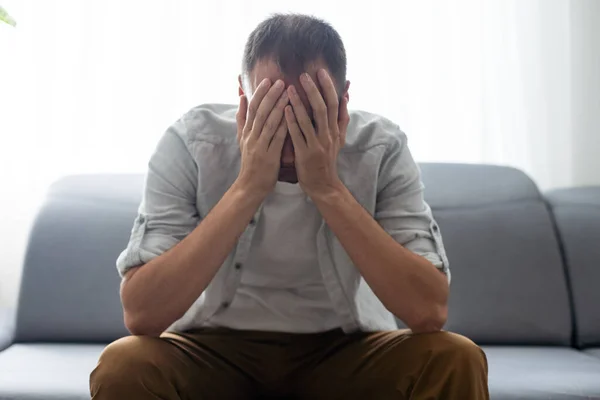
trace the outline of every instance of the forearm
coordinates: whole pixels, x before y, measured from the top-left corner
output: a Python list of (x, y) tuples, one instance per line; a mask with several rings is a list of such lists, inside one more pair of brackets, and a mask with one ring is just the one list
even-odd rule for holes
[(427, 260), (405, 248), (394, 240), (354, 198), (343, 185), (336, 190), (324, 196), (315, 196), (314, 200), (326, 222), (376, 295), (389, 310), (415, 332), (440, 330), (446, 319), (448, 294), (449, 290), (446, 276)]
[(121, 288), (121, 294), (126, 326), (135, 334), (158, 335), (184, 314), (203, 292), (209, 284), (243, 232), (259, 206), (262, 199), (235, 183), (195, 229), (185, 238), (170, 250), (150, 261), (142, 267), (131, 270), (124, 279)]

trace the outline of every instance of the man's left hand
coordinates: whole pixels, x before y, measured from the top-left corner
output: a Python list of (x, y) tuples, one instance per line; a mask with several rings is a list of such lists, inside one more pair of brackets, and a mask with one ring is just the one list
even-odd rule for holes
[(296, 170), (299, 182), (303, 190), (314, 200), (321, 196), (326, 196), (339, 190), (343, 185), (337, 173), (337, 159), (338, 153), (344, 142), (349, 121), (349, 116), (347, 108), (347, 98), (343, 97), (340, 104), (336, 90), (332, 80), (326, 70), (320, 69), (317, 76), (324, 95), (322, 96), (313, 80), (305, 73), (301, 75), (300, 82), (306, 92), (312, 109), (316, 127), (312, 123), (295, 87), (289, 85), (288, 90), (291, 106), (286, 106), (285, 115), (289, 132), (294, 146)]

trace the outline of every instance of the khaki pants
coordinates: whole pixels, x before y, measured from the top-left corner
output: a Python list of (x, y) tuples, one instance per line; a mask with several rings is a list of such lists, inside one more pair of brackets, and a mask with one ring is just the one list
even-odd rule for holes
[(241, 399), (264, 398), (323, 399), (457, 399), (464, 400), (489, 398), (487, 383), (487, 362), (484, 352), (470, 340), (457, 334), (443, 332), (424, 334), (413, 334), (408, 331), (394, 331), (346, 334), (339, 330), (316, 334), (295, 334), (217, 329), (207, 329), (180, 334), (165, 333), (159, 338), (132, 336), (117, 340), (105, 349), (89, 380), (92, 398), (97, 400), (178, 399)]

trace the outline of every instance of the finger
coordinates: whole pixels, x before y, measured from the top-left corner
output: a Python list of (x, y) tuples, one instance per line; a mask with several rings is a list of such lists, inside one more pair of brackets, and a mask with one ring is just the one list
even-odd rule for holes
[(328, 130), (327, 107), (325, 102), (318, 89), (317, 85), (307, 73), (303, 73), (300, 77), (300, 81), (306, 93), (313, 112), (313, 118), (315, 119), (317, 127), (317, 132), (325, 132)]
[[(277, 80), (262, 99), (256, 113), (252, 128), (252, 134), (249, 140), (257, 140), (262, 132), (265, 123), (278, 100), (284, 90), (284, 84), (282, 80)], [(279, 121), (275, 125), (276, 128)]]
[(307, 147), (307, 142), (304, 137), (296, 119), (295, 114), (291, 106), (287, 106), (285, 109), (285, 117), (287, 124), (288, 130), (290, 134), (295, 151), (301, 154)]
[(247, 134), (251, 131), (258, 109), (262, 100), (268, 92), (271, 86), (271, 81), (266, 77), (257, 87), (254, 94), (252, 98), (249, 102), (247, 114), (246, 123), (244, 130), (244, 133)]
[(238, 110), (236, 114), (237, 130), (237, 141), (240, 142), (242, 133), (246, 122), (248, 104), (247, 106), (247, 99), (245, 95), (240, 95), (240, 102)]
[(338, 112), (339, 105), (338, 96), (335, 86), (331, 78), (325, 69), (320, 69), (317, 74), (318, 79), (321, 87), (323, 91), (323, 95), (326, 105), (330, 132), (337, 132)]
[(282, 118), (280, 123), (269, 145), (268, 152), (270, 153), (272, 152), (281, 155), (286, 136), (288, 131), (286, 119)]
[[(289, 95), (291, 104), (292, 104), (294, 120), (299, 128), (298, 129), (303, 133), (305, 138), (308, 145), (313, 145), (317, 140), (315, 131), (311, 121), (305, 108), (297, 92), (296, 88), (292, 84), (288, 88)], [(286, 114), (287, 117), (287, 111)], [(289, 121), (288, 124), (289, 127)]]
[(343, 146), (346, 138), (347, 130), (350, 120), (348, 109), (348, 99), (344, 97), (341, 102), (339, 109), (338, 126), (339, 126), (340, 142)]
[(263, 148), (268, 148), (269, 144), (276, 133), (281, 122), (284, 118), (284, 109), (287, 104), (288, 106), (289, 99), (287, 93), (287, 91), (283, 91), (274, 107), (270, 113), (265, 123), (258, 139), (258, 143), (260, 143)]

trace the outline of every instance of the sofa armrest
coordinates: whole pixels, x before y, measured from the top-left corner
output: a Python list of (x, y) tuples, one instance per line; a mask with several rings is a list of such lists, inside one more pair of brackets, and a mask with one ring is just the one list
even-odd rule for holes
[(0, 309), (0, 352), (12, 344), (14, 338), (15, 318), (15, 314), (12, 310), (8, 309)]

